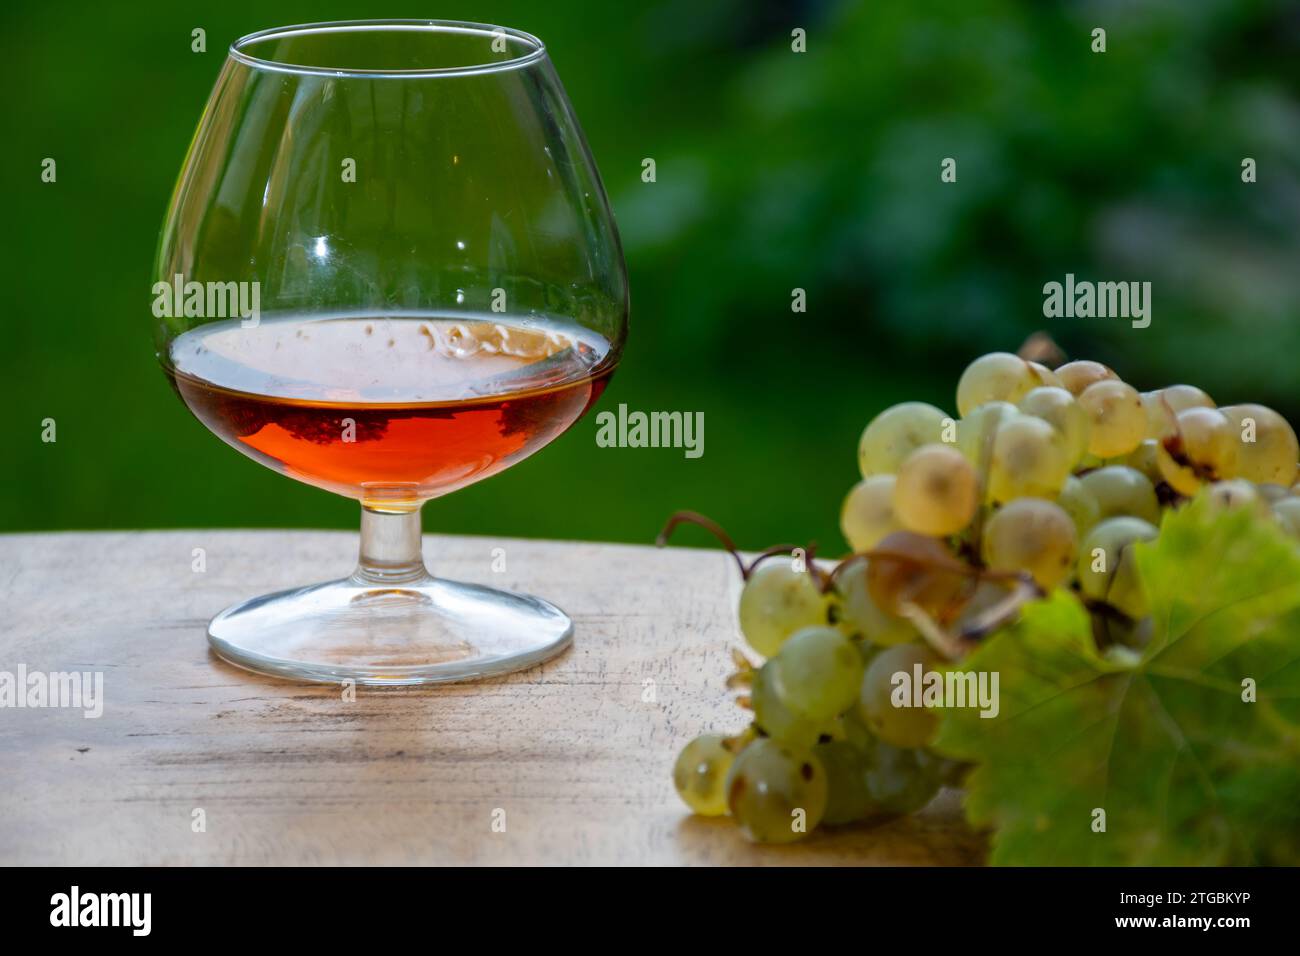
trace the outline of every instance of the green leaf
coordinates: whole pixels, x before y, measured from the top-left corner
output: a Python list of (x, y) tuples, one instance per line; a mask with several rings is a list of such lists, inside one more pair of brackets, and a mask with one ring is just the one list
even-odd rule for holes
[[(1222, 512), (1203, 499), (1167, 516), (1158, 540), (1138, 547), (1137, 558), (1153, 611), (1153, 637), (1141, 653), (1102, 655), (1095, 642), (1088, 613), (1076, 597), (1064, 591), (1026, 608), (1020, 623), (990, 638), (959, 669), (999, 673), (1000, 711), (994, 718), (980, 718), (976, 709), (946, 710), (937, 750), (977, 764), (967, 780), (966, 814), (974, 825), (993, 828), (992, 863), (1016, 865), (1172, 865), (1293, 864), (1300, 860), (1300, 556), (1293, 541), (1246, 509)], [(1243, 701), (1246, 679), (1255, 682), (1256, 702)], [(1105, 810), (1105, 832), (1093, 831), (1096, 809)]]

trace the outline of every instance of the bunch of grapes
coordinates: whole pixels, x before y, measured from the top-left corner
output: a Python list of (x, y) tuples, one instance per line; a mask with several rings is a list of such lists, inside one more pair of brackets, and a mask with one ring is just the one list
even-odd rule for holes
[[(748, 566), (737, 556), (744, 579), (738, 618), (746, 643), (766, 661), (758, 666), (737, 650), (732, 686), (745, 688), (739, 702), (753, 711), (752, 724), (737, 736), (704, 735), (687, 744), (674, 766), (675, 789), (699, 815), (730, 815), (753, 840), (790, 843), (817, 828), (917, 811), (944, 785), (959, 786), (965, 767), (930, 751), (939, 723), (933, 709), (893, 705), (894, 675), (922, 676), (961, 658), (977, 642), (1015, 619), (1023, 603), (1062, 587), (1074, 591), (1090, 613), (1099, 647), (1140, 650), (1151, 633), (1146, 597), (1132, 546), (1158, 538), (1162, 514), (1205, 490), (1218, 508), (1248, 508), (1300, 539), (1300, 445), (1290, 424), (1274, 410), (1252, 403), (1219, 408), (1202, 389), (1184, 384), (1142, 393), (1097, 361), (1072, 361), (1055, 369), (1012, 353), (993, 353), (968, 366), (957, 386), (958, 419), (929, 404), (909, 402), (885, 410), (866, 427), (857, 450), (862, 479), (844, 499), (840, 526), (854, 553), (831, 568), (800, 549), (770, 548)], [(709, 526), (735, 554), (723, 532), (698, 515), (675, 516)]]

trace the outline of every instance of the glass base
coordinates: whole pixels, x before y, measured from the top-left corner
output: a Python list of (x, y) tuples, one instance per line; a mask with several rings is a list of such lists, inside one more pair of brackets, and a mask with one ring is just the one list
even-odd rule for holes
[(207, 631), (211, 648), (226, 661), (255, 672), (307, 681), (340, 683), (349, 679), (363, 685), (406, 685), (467, 680), (527, 669), (561, 652), (572, 642), (572, 620), (554, 605), (534, 597), (425, 576), (413, 581), (380, 584), (354, 577), (258, 597), (225, 609), (212, 620)]

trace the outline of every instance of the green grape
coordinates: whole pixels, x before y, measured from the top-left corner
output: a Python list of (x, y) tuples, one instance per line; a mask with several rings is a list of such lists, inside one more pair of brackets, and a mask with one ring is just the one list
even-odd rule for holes
[(1161, 439), (1174, 430), (1177, 413), (1192, 407), (1215, 408), (1215, 403), (1204, 391), (1194, 386), (1186, 385), (1175, 385), (1164, 389), (1142, 393), (1141, 398), (1147, 417), (1147, 437), (1151, 439)]
[(986, 563), (994, 570), (1029, 572), (1040, 587), (1049, 591), (1065, 582), (1074, 567), (1077, 551), (1077, 533), (1074, 522), (1066, 511), (1053, 502), (1032, 498), (1021, 498), (1011, 502), (996, 513), (985, 528), (982, 545)]
[[(938, 668), (940, 660), (932, 650), (922, 644), (905, 644), (887, 648), (878, 653), (864, 673), (859, 703), (861, 714), (871, 732), (883, 741), (900, 747), (917, 747), (929, 744), (938, 731), (939, 716), (931, 710), (914, 705), (913, 693), (918, 693), (923, 688), (917, 688), (915, 666), (920, 664), (923, 675)], [(895, 705), (895, 675), (907, 674), (907, 683), (900, 683), (897, 693), (900, 704)]]
[(865, 781), (869, 805), (865, 818), (887, 815), (912, 813), (926, 805), (944, 784), (959, 786), (971, 765), (938, 756), (923, 748), (899, 748), (880, 740), (868, 728), (859, 712), (850, 710), (840, 719), (844, 729), (844, 741), (857, 751), (865, 768)]
[(1073, 520), (1079, 538), (1082, 539), (1101, 518), (1100, 507), (1095, 499), (1085, 487), (1081, 479), (1070, 475), (1056, 501)]
[(790, 746), (772, 739), (759, 739), (747, 746), (734, 761), (726, 779), (727, 808), (749, 838), (760, 843), (789, 843), (800, 839), (813, 830), (822, 819), (827, 800), (827, 777), (818, 759), (809, 749)]
[(1296, 434), (1286, 419), (1271, 409), (1261, 405), (1245, 404), (1223, 408), (1222, 412), (1231, 421), (1240, 444), (1237, 459), (1237, 476), (1259, 483), (1290, 485), (1296, 481), (1300, 449)]
[(1194, 496), (1205, 482), (1236, 476), (1240, 443), (1232, 422), (1221, 410), (1195, 407), (1178, 413), (1174, 431), (1163, 439), (1158, 450), (1158, 462), (1165, 481), (1179, 493), (1188, 496)]
[(1146, 476), (1136, 469), (1121, 465), (1112, 465), (1087, 473), (1080, 480), (1084, 488), (1098, 504), (1101, 518), (1128, 516), (1140, 518), (1152, 524), (1158, 524), (1160, 520), (1160, 508), (1153, 484)]
[(862, 750), (848, 741), (837, 740), (819, 744), (812, 749), (825, 771), (827, 782), (827, 799), (821, 822), (826, 825), (834, 826), (856, 822), (872, 816), (878, 809), (868, 790), (866, 781), (867, 763)]
[(1081, 360), (1068, 363), (1058, 368), (1055, 372), (1063, 387), (1076, 397), (1080, 396), (1087, 388), (1099, 381), (1118, 378), (1116, 374), (1106, 366), (1092, 361)]
[(893, 475), (882, 474), (863, 479), (854, 486), (846, 497), (841, 510), (841, 530), (846, 540), (855, 552), (869, 551), (886, 536), (903, 528), (894, 509), (894, 498), (897, 478)]
[(1290, 497), (1279, 500), (1272, 505), (1272, 515), (1282, 529), (1293, 537), (1300, 538), (1300, 498)]
[(725, 782), (734, 757), (722, 735), (709, 734), (698, 737), (687, 744), (677, 759), (673, 772), (674, 785), (680, 797), (694, 813), (705, 816), (719, 816), (727, 813)]
[(910, 814), (926, 806), (938, 792), (943, 783), (943, 775), (952, 770), (921, 749), (896, 747), (882, 740), (876, 740), (865, 752), (867, 766), (866, 779), (867, 791), (874, 804), (883, 812), (893, 814)]
[(755, 651), (767, 657), (772, 656), (789, 636), (801, 628), (828, 622), (829, 599), (818, 587), (812, 576), (805, 571), (795, 571), (791, 562), (771, 559), (759, 566), (749, 577), (742, 590), (739, 602), (739, 623), (746, 640)]
[(1135, 620), (1147, 615), (1146, 599), (1134, 558), (1133, 543), (1154, 540), (1158, 535), (1157, 529), (1150, 523), (1134, 517), (1116, 517), (1104, 520), (1091, 531), (1080, 550), (1078, 572), (1080, 587), (1084, 595), (1095, 600), (1104, 601)]
[(1229, 479), (1211, 484), (1207, 490), (1207, 496), (1212, 506), (1218, 510), (1235, 510), (1241, 508), (1247, 508), (1267, 517), (1269, 506), (1260, 495), (1253, 483), (1244, 479)]
[(878, 415), (865, 429), (859, 442), (859, 464), (862, 475), (868, 477), (879, 474), (893, 474), (910, 454), (921, 446), (942, 441), (946, 423), (952, 420), (947, 414), (934, 406), (918, 402), (909, 402), (893, 406)]
[(1040, 387), (1029, 392), (1020, 402), (1018, 407), (1021, 412), (1045, 420), (1059, 432), (1065, 444), (1069, 462), (1072, 466), (1080, 461), (1089, 450), (1091, 426), (1089, 415), (1066, 389), (1057, 387)]
[(987, 402), (999, 401), (1015, 402), (1042, 382), (1025, 360), (1009, 353), (988, 353), (977, 359), (968, 366), (960, 378), (957, 390), (957, 403), (959, 414), (965, 416)]
[(1147, 436), (1147, 417), (1139, 393), (1128, 384), (1118, 380), (1107, 379), (1092, 384), (1078, 397), (1078, 401), (1088, 415), (1091, 425), (1089, 452), (1104, 459), (1128, 454), (1135, 450)]
[(774, 670), (774, 687), (783, 705), (794, 714), (818, 722), (829, 720), (849, 708), (855, 701), (861, 682), (863, 670), (862, 659), (850, 640), (837, 630), (829, 627), (810, 627), (798, 631), (785, 642), (772, 662)]
[(876, 739), (867, 726), (861, 712), (861, 707), (856, 707), (845, 712), (840, 718), (841, 739), (849, 743), (860, 751), (865, 751), (875, 744)]
[(982, 467), (985, 454), (991, 454), (990, 437), (994, 434), (999, 426), (1021, 415), (1017, 406), (1008, 402), (994, 401), (980, 406), (964, 417), (957, 423), (957, 450), (978, 470)]
[(1133, 452), (1112, 461), (1111, 464), (1119, 464), (1127, 466), (1143, 474), (1148, 480), (1154, 486), (1164, 481), (1159, 464), (1159, 456), (1160, 442), (1150, 438), (1143, 441)]
[(893, 510), (904, 529), (938, 538), (956, 534), (968, 526), (976, 513), (979, 501), (978, 479), (974, 467), (957, 449), (933, 443), (918, 449), (904, 461), (898, 473), (893, 493)]
[(793, 713), (784, 703), (776, 685), (774, 661), (769, 661), (760, 668), (751, 690), (751, 704), (754, 714), (754, 721), (761, 732), (772, 738), (794, 746), (811, 747), (828, 731), (826, 723), (812, 720)]
[(886, 613), (873, 600), (868, 585), (868, 559), (860, 556), (852, 559), (836, 574), (836, 588), (841, 598), (839, 628), (850, 637), (859, 637), (877, 646), (887, 646), (908, 642), (920, 637), (915, 627), (906, 619)]
[(987, 496), (990, 501), (1004, 503), (1020, 497), (1056, 498), (1070, 474), (1070, 464), (1063, 439), (1050, 424), (1036, 417), (1021, 415), (999, 426), (993, 442), (993, 452), (989, 467)]
[(1035, 381), (1035, 387), (1064, 387), (1060, 378), (1053, 370), (1038, 362), (1030, 361), (1027, 364)]

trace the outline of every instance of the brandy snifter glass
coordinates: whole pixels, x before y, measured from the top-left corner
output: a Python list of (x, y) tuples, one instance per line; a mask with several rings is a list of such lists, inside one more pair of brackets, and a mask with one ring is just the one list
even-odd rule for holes
[(247, 600), (219, 613), (208, 626), (209, 643), (220, 657), (251, 670), (306, 680), (402, 684), (468, 679), (532, 666), (570, 643), (573, 623), (558, 607), (537, 598), (433, 577), (422, 560), (420, 510), (424, 502), (493, 475), (537, 451), (574, 424), (599, 396), (620, 358), (627, 327), (627, 278), (615, 224), (586, 141), (541, 40), (520, 31), (482, 24), (420, 20), (323, 23), (266, 30), (233, 43), (192, 142), (168, 210), (156, 260), (153, 310), (158, 356), (176, 391), (197, 418), (227, 444), (289, 477), (358, 500), (362, 508), (360, 557), (350, 577)]

